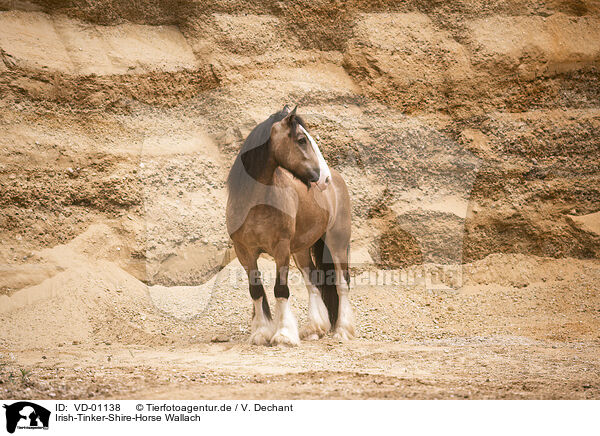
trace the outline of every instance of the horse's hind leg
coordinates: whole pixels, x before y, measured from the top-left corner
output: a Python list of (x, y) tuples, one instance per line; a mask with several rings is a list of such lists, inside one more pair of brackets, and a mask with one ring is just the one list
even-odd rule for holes
[(261, 280), (257, 264), (258, 252), (248, 250), (239, 244), (235, 244), (235, 248), (238, 258), (247, 272), (250, 292), (253, 302), (254, 307), (249, 342), (256, 345), (265, 345), (269, 343), (273, 334), (273, 328), (269, 306), (267, 300)]
[(311, 273), (316, 269), (311, 257), (309, 249), (300, 252), (294, 253), (294, 259), (297, 266), (302, 273), (309, 296), (308, 311), (308, 323), (301, 331), (300, 336), (305, 340), (316, 340), (322, 337), (330, 330), (331, 326), (327, 309), (322, 298), (321, 293), (317, 287), (312, 281)]
[(298, 345), (300, 341), (298, 331), (297, 322), (291, 311), (289, 304), (289, 289), (287, 284), (290, 258), (290, 245), (288, 240), (282, 240), (276, 245), (273, 255), (275, 259), (277, 267), (277, 273), (275, 287), (274, 291), (276, 299), (275, 321), (276, 331), (271, 339), (271, 343), (275, 345), (281, 344), (292, 346)]
[(326, 239), (326, 243), (330, 248), (332, 258), (335, 268), (335, 274), (337, 293), (339, 298), (338, 317), (334, 329), (334, 339), (345, 341), (353, 338), (355, 334), (354, 325), (354, 317), (352, 308), (349, 298), (349, 283), (350, 279), (349, 272), (349, 243), (340, 243), (345, 239), (335, 236), (331, 238), (328, 233)]

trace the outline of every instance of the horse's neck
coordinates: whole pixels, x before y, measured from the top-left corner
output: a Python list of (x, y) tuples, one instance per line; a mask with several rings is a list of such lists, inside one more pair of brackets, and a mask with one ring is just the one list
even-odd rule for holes
[(278, 166), (273, 157), (269, 156), (265, 165), (256, 178), (256, 181), (264, 185), (273, 185), (275, 172)]
[(245, 222), (250, 210), (256, 206), (268, 206), (285, 213), (293, 218), (297, 211), (297, 204), (294, 187), (283, 182), (282, 178), (275, 175), (277, 167), (270, 173), (266, 174), (262, 174), (264, 180), (260, 181), (246, 174), (246, 176), (242, 183), (243, 189), (237, 192), (235, 196), (230, 195), (228, 199), (227, 212), (227, 226), (230, 235), (239, 229)]

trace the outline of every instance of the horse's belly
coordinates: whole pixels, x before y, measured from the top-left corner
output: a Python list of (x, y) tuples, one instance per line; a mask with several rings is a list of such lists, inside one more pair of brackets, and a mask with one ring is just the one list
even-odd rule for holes
[(264, 252), (270, 253), (280, 240), (285, 239), (291, 239), (294, 232), (294, 222), (293, 217), (273, 207), (266, 205), (259, 205), (252, 208), (249, 212), (243, 224), (236, 232), (231, 235), (231, 238), (247, 247), (252, 247)]

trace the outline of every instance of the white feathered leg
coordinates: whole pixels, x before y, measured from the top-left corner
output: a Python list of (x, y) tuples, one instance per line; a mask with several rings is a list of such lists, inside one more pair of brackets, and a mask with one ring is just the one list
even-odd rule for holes
[(312, 283), (307, 282), (307, 287), (309, 295), (308, 312), (308, 324), (302, 329), (301, 336), (303, 340), (317, 340), (324, 336), (331, 328), (327, 309), (323, 301), (319, 291)]
[(349, 300), (349, 288), (342, 272), (341, 271), (337, 274), (338, 278), (338, 282), (337, 289), (339, 300), (338, 318), (334, 330), (334, 339), (342, 341), (346, 341), (353, 338), (355, 336), (354, 325), (354, 319), (352, 307)]
[(262, 305), (263, 297), (253, 300), (254, 306), (254, 314), (251, 325), (251, 334), (249, 340), (250, 343), (256, 345), (265, 345), (269, 343), (273, 335), (274, 330), (272, 321), (268, 319), (265, 313), (264, 313)]
[(300, 342), (298, 331), (297, 322), (290, 308), (288, 298), (277, 298), (276, 300), (275, 319), (276, 331), (271, 339), (271, 343), (275, 345), (281, 345), (295, 346), (299, 344)]

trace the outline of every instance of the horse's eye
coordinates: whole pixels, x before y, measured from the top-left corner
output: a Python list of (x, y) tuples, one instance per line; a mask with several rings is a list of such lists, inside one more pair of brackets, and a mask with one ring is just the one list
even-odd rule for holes
[(300, 145), (306, 145), (307, 143), (307, 139), (304, 137), (303, 137), (298, 140), (298, 141)]

